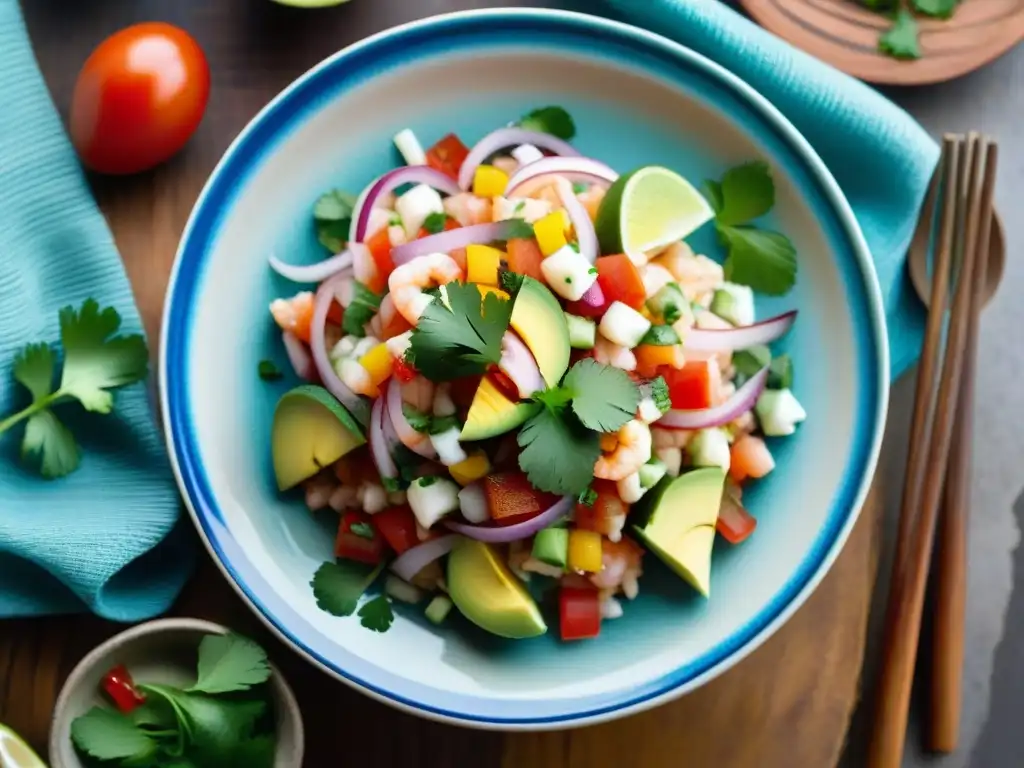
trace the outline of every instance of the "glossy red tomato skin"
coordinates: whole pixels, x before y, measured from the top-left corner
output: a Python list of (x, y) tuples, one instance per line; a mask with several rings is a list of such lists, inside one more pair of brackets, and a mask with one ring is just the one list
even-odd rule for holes
[(71, 139), (83, 163), (92, 170), (108, 174), (131, 174), (149, 169), (169, 159), (184, 146), (202, 119), (209, 98), (210, 74), (206, 57), (196, 41), (183, 29), (161, 22), (147, 22), (122, 29), (104, 40), (88, 58), (79, 74), (73, 94), (70, 116)]

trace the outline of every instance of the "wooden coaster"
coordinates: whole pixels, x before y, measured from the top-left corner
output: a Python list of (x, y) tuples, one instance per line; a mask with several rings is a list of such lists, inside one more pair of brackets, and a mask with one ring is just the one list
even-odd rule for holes
[(879, 35), (891, 25), (889, 19), (860, 5), (856, 0), (739, 0), (751, 17), (765, 28), (814, 56), (860, 79), (877, 84), (916, 85), (946, 81), (974, 71), (1005, 53), (1024, 38), (1024, 0), (964, 0), (950, 20), (918, 19), (922, 57), (916, 60), (900, 61), (880, 53), (877, 48)]

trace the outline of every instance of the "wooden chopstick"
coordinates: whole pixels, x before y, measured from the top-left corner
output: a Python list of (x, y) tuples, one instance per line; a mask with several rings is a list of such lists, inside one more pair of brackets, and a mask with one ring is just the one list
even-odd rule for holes
[(950, 452), (934, 567), (938, 569), (936, 596), (929, 722), (927, 747), (932, 751), (951, 752), (957, 747), (962, 696), (962, 677), (967, 568), (967, 521), (969, 512), (971, 477), (971, 444), (973, 432), (974, 384), (977, 361), (977, 340), (980, 315), (986, 300), (988, 259), (990, 251), (994, 188), (998, 157), (998, 146), (990, 143), (982, 188), (975, 282), (967, 328), (961, 388), (958, 399), (956, 423)]
[[(977, 134), (969, 134), (966, 151), (969, 186), (966, 225), (961, 231), (966, 238), (958, 238), (963, 254), (948, 331), (936, 406), (932, 407), (932, 386), (924, 387), (929, 407), (920, 410), (934, 414), (931, 439), (921, 445), (912, 447), (906, 483), (916, 485), (905, 492), (901, 515), (917, 512), (914, 524), (900, 527), (910, 533), (909, 539), (898, 543), (897, 551), (903, 558), (895, 564), (888, 605), (882, 675), (879, 686), (874, 728), (869, 749), (869, 767), (874, 768), (899, 768), (903, 755), (910, 696), (918, 643), (928, 569), (952, 431), (955, 399), (958, 392), (977, 252), (978, 217), (981, 205), (979, 180), (986, 161), (987, 147), (978, 148)], [(953, 223), (948, 215), (949, 197), (961, 211), (964, 203), (958, 192), (957, 173), (948, 177), (939, 256), (934, 281), (949, 279), (939, 271), (949, 269), (948, 235)], [(930, 314), (926, 343), (938, 343), (931, 332), (934, 323), (943, 321), (934, 305)], [(959, 144), (960, 139), (945, 137), (944, 148), (950, 140)]]

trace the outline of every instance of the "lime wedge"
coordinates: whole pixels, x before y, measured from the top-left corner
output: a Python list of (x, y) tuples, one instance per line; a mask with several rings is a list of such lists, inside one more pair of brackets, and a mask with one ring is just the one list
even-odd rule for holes
[(13, 731), (0, 723), (0, 768), (47, 768), (46, 763)]
[(648, 252), (662, 248), (686, 237), (712, 218), (715, 214), (706, 199), (683, 177), (666, 168), (658, 166), (645, 166), (619, 178), (610, 188), (600, 207), (596, 222), (596, 231), (604, 254), (625, 253), (636, 263), (644, 263)]

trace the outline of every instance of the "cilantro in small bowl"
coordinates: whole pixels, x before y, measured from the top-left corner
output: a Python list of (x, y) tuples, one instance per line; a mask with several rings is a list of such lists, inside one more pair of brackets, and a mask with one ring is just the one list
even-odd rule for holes
[(53, 768), (80, 768), (86, 766), (124, 766), (212, 768), (267, 768), (302, 765), (303, 728), (295, 696), (259, 644), (213, 623), (192, 619), (164, 619), (139, 625), (108, 640), (84, 658), (67, 680), (55, 707), (49, 750)]

